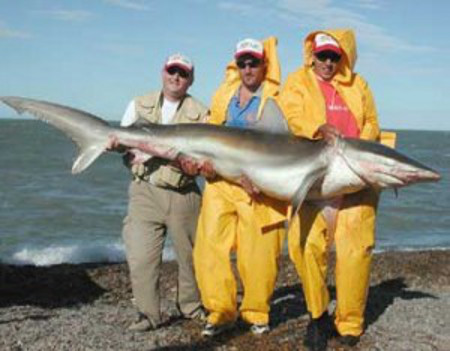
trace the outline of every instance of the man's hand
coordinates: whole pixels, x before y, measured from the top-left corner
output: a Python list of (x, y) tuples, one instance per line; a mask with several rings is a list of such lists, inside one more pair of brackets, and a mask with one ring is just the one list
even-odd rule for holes
[(133, 164), (131, 167), (131, 171), (134, 176), (140, 179), (140, 178), (144, 176), (146, 172), (146, 168), (144, 164)]
[(217, 173), (215, 171), (213, 166), (211, 162), (207, 161), (204, 161), (200, 167), (200, 174), (208, 180), (212, 180), (217, 177)]
[(106, 150), (108, 151), (112, 151), (116, 152), (123, 153), (128, 149), (120, 143), (116, 136), (110, 136), (108, 142), (108, 143), (106, 146)]
[(123, 155), (122, 159), (124, 165), (129, 168), (133, 176), (134, 181), (138, 183), (142, 180), (147, 171), (147, 168), (143, 162), (137, 162), (136, 159), (136, 154), (132, 152), (127, 152)]
[(196, 176), (200, 174), (200, 165), (191, 158), (187, 157), (179, 157), (177, 160), (179, 166), (183, 172), (187, 175), (192, 176)]
[(178, 162), (179, 166), (185, 174), (192, 176), (200, 175), (204, 177), (209, 180), (214, 179), (217, 175), (211, 163), (207, 161), (200, 163), (189, 157), (178, 157)]
[(250, 179), (246, 176), (242, 176), (238, 181), (239, 183), (242, 187), (252, 198), (257, 199), (261, 194), (260, 189), (255, 186)]
[(323, 125), (319, 127), (317, 131), (314, 133), (314, 137), (318, 137), (319, 136), (323, 137), (324, 140), (329, 143), (333, 142), (336, 138), (341, 137), (343, 136), (337, 128), (332, 125), (328, 124), (323, 124)]

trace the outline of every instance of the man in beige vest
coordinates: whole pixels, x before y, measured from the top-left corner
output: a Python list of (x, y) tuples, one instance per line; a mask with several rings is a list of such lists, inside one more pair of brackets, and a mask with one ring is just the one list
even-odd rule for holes
[[(157, 328), (162, 322), (160, 310), (159, 280), (162, 256), (166, 233), (170, 234), (179, 267), (178, 278), (177, 307), (182, 316), (188, 318), (198, 318), (204, 316), (194, 274), (192, 259), (192, 253), (201, 198), (199, 189), (193, 177), (185, 174), (176, 166), (165, 160), (158, 158), (151, 158), (147, 162), (131, 165), (133, 180), (130, 184), (128, 214), (124, 220), (123, 235), (135, 303), (139, 311), (139, 319), (128, 329), (136, 331), (147, 331)], [(194, 67), (191, 60), (184, 55), (174, 54), (167, 59), (162, 70), (162, 90), (137, 97), (131, 101), (123, 117), (121, 125), (127, 127), (138, 121), (164, 124), (181, 123), (204, 123), (209, 110), (186, 92), (193, 82)]]

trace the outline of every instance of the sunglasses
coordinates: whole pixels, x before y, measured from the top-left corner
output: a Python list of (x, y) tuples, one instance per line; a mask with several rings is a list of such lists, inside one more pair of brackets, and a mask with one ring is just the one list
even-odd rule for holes
[(175, 75), (177, 72), (180, 77), (185, 79), (189, 77), (190, 73), (183, 69), (179, 67), (176, 66), (172, 66), (166, 69), (166, 70), (169, 75)]
[(247, 66), (251, 68), (256, 68), (260, 66), (262, 61), (258, 59), (248, 59), (244, 60), (240, 60), (236, 62), (237, 65), (239, 69), (245, 69)]
[(317, 59), (321, 62), (325, 62), (329, 59), (331, 62), (336, 63), (340, 61), (341, 59), (341, 55), (331, 51), (323, 51), (321, 52), (315, 54), (315, 55)]

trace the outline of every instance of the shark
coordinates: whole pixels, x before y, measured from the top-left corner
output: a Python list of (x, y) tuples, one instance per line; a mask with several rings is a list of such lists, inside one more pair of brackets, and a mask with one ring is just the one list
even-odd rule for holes
[(242, 129), (206, 124), (174, 124), (168, 125), (148, 124), (125, 128), (113, 126), (103, 119), (85, 111), (50, 102), (21, 97), (0, 97), (2, 102), (20, 113), (27, 113), (52, 125), (70, 138), (78, 147), (78, 154), (73, 164), (72, 173), (76, 174), (86, 170), (102, 153), (108, 152), (112, 139), (127, 150), (138, 150), (152, 157), (159, 157), (170, 160), (186, 157), (200, 164), (208, 162), (217, 174), (229, 181), (236, 182), (244, 176), (265, 195), (284, 201), (292, 205), (291, 217), (296, 214), (304, 201), (329, 201), (370, 187), (379, 191), (389, 188), (395, 189), (421, 182), (434, 182), (442, 178), (438, 172), (394, 149), (375, 142), (336, 136), (329, 140), (311, 140), (295, 136), (288, 132), (282, 114), (274, 100), (269, 100), (264, 107), (260, 125), (252, 129)]

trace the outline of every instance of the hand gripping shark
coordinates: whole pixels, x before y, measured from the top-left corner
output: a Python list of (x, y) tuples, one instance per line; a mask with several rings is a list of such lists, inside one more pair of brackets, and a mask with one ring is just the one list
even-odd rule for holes
[[(199, 163), (209, 162), (217, 173), (227, 180), (234, 181), (246, 177), (262, 192), (271, 197), (291, 203), (293, 207), (291, 217), (295, 214), (305, 200), (329, 200), (370, 187), (380, 190), (387, 188), (397, 188), (420, 182), (437, 181), (441, 178), (437, 172), (418, 162), (390, 148), (377, 143), (356, 139), (335, 137), (333, 141), (313, 140), (297, 137), (283, 131), (284, 124), (279, 121), (281, 113), (273, 100), (268, 100), (264, 109), (259, 129), (246, 130), (206, 124), (184, 124), (168, 125), (148, 124), (143, 127), (113, 127), (99, 117), (80, 110), (48, 102), (18, 97), (0, 97), (0, 100), (20, 113), (27, 112), (59, 129), (73, 140), (78, 147), (79, 153), (72, 167), (72, 174), (80, 173), (88, 167), (108, 148), (112, 139), (130, 149), (136, 148), (148, 154), (172, 160), (182, 157), (188, 157)], [(276, 132), (265, 131), (269, 125), (276, 126)]]

